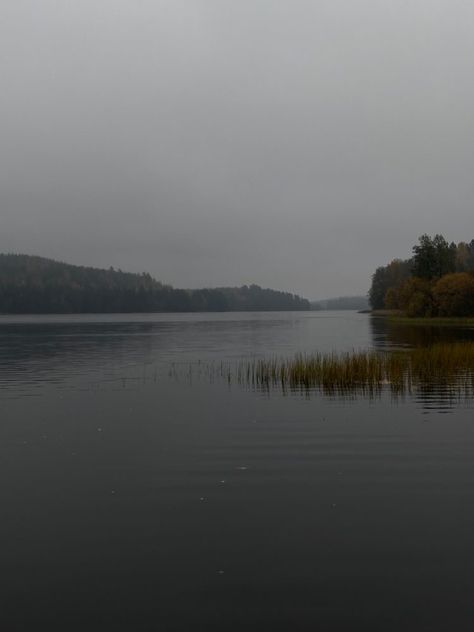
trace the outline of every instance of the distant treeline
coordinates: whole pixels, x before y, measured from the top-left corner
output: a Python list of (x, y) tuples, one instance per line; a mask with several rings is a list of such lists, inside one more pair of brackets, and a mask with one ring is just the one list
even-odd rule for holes
[(311, 302), (311, 310), (365, 310), (369, 308), (369, 302), (367, 296), (343, 296), (324, 300)]
[(227, 311), (280, 310), (310, 310), (310, 302), (294, 294), (262, 288), (256, 285), (228, 288), (186, 290), (174, 288), (159, 282), (146, 273), (136, 274), (113, 269), (101, 269), (72, 265), (36, 256), (9, 254), (0, 254), (0, 313), (101, 313)]
[(407, 260), (395, 259), (385, 266), (378, 267), (372, 277), (369, 299), (373, 309), (392, 309), (399, 310), (410, 316), (474, 316), (474, 241), (455, 243), (448, 243), (442, 235), (436, 235), (432, 238), (426, 234), (418, 238), (418, 242), (413, 248), (413, 257)]

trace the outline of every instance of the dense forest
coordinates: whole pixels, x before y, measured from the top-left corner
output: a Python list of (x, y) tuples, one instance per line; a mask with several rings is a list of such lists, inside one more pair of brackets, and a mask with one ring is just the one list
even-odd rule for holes
[(113, 269), (101, 269), (72, 265), (36, 256), (9, 254), (0, 254), (0, 313), (106, 313), (159, 312), (227, 311), (279, 310), (310, 310), (309, 301), (293, 294), (266, 289), (254, 285), (231, 288), (184, 290), (165, 285), (154, 279), (148, 273), (136, 274)]
[(466, 316), (474, 316), (474, 241), (455, 243), (448, 243), (442, 235), (436, 235), (432, 238), (425, 234), (418, 238), (418, 243), (414, 246), (412, 258), (405, 260), (396, 259), (384, 266), (377, 268), (372, 277), (369, 299), (373, 309), (386, 309), (399, 310), (409, 316), (433, 317)]

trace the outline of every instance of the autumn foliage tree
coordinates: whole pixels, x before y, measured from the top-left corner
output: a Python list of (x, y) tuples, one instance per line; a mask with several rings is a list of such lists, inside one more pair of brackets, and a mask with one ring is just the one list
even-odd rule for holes
[(417, 277), (411, 277), (403, 282), (398, 288), (391, 288), (386, 295), (386, 307), (390, 309), (397, 309), (402, 311), (411, 317), (430, 316), (434, 315), (436, 309), (432, 291), (432, 285), (429, 280)]
[(464, 272), (444, 275), (435, 284), (432, 292), (437, 311), (440, 316), (469, 316), (474, 315), (474, 275)]
[(373, 309), (380, 309), (384, 308), (402, 311), (409, 316), (474, 316), (473, 286), (474, 282), (474, 239), (469, 242), (449, 243), (443, 236), (438, 234), (433, 237), (425, 234), (419, 237), (418, 242), (413, 248), (413, 256), (411, 260), (394, 260), (385, 266), (379, 267), (373, 275), (369, 298)]

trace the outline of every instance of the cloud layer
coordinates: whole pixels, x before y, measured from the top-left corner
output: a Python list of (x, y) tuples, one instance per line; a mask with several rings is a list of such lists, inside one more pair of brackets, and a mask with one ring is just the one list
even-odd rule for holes
[(373, 268), (396, 256), (407, 256), (420, 232), (441, 232), (455, 241), (473, 238), (474, 94), (474, 5), (461, 0), (241, 0), (40, 0), (0, 0), (0, 250), (44, 255), (72, 262), (150, 272), (160, 279), (182, 288), (253, 283), (298, 292), (312, 298), (366, 292)]

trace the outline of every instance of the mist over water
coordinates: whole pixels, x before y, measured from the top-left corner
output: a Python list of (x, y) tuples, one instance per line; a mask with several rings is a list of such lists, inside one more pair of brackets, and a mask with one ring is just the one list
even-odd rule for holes
[(360, 313), (286, 313), (2, 318), (0, 325), (0, 383), (2, 506), (9, 519), (1, 523), (6, 600), (2, 617), (8, 630), (41, 625), (53, 630), (103, 630), (271, 629), (332, 630), (469, 629), (473, 613), (470, 576), (474, 562), (472, 493), (474, 436), (471, 401), (454, 400), (441, 389), (395, 399), (386, 391), (379, 398), (270, 393), (227, 384), (225, 380), (175, 379), (171, 367), (195, 371), (207, 363), (317, 351), (402, 348), (444, 339), (472, 339), (472, 329), (398, 328)]

